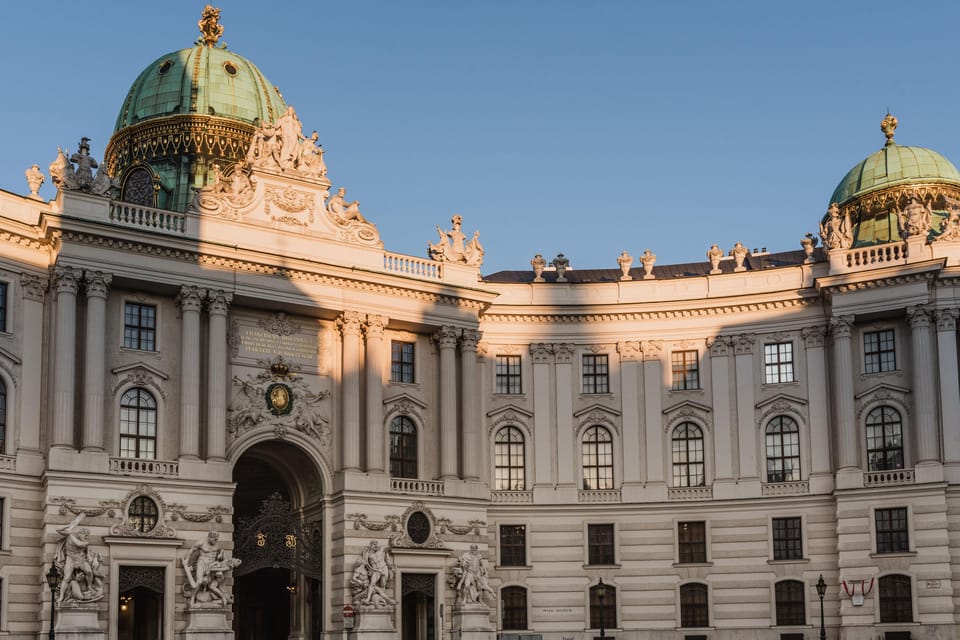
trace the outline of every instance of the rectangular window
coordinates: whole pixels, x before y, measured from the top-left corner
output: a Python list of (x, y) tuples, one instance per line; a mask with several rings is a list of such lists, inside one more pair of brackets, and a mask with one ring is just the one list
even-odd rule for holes
[(881, 554), (890, 553), (901, 553), (909, 551), (909, 538), (907, 520), (907, 508), (875, 509), (875, 525), (876, 531), (877, 553)]
[(771, 384), (788, 383), (794, 381), (794, 376), (792, 342), (782, 342), (784, 343), (764, 344), (765, 384)]
[(802, 521), (800, 517), (772, 518), (773, 560), (799, 560), (803, 558), (802, 541)]
[(415, 343), (409, 342), (391, 341), (391, 382), (408, 383), (415, 383), (414, 368)]
[(678, 522), (678, 560), (679, 564), (707, 563), (706, 542), (706, 533), (705, 522), (701, 521)]
[(806, 618), (804, 592), (805, 586), (803, 582), (796, 580), (784, 580), (775, 584), (776, 622), (777, 626), (800, 626), (806, 624)]
[(582, 389), (584, 394), (602, 394), (609, 393), (609, 380), (608, 357), (606, 354), (589, 355), (583, 355), (582, 362)]
[(863, 336), (864, 352), (864, 372), (868, 374), (885, 372), (896, 370), (895, 334), (891, 328), (886, 330), (865, 332)]
[(149, 351), (155, 351), (156, 325), (156, 306), (129, 302), (125, 304), (124, 317), (124, 335), (123, 344), (125, 348)]
[(588, 565), (611, 565), (615, 564), (614, 544), (614, 524), (588, 524)]
[(521, 357), (518, 355), (497, 355), (495, 361), (495, 394), (502, 394), (515, 395), (522, 393), (521, 378)]
[(526, 552), (525, 525), (500, 525), (500, 566), (526, 566)]
[(694, 350), (688, 351), (676, 351), (671, 353), (672, 375), (672, 390), (694, 390), (700, 388), (698, 361), (698, 352)]
[(511, 631), (522, 630), (528, 629), (527, 614), (527, 591), (524, 587), (516, 586), (508, 586), (501, 590), (503, 622), (502, 629)]
[(7, 332), (8, 295), (8, 283), (0, 283), (0, 332)]

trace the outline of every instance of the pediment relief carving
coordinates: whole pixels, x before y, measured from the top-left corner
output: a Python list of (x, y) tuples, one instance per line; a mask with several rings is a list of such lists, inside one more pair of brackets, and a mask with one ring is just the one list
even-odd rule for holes
[(578, 419), (576, 431), (578, 432), (585, 427), (598, 424), (610, 426), (619, 432), (621, 413), (611, 408), (598, 404), (597, 403), (573, 413), (574, 417)]
[(792, 414), (800, 419), (800, 421), (806, 422), (807, 418), (807, 404), (806, 400), (786, 394), (777, 394), (777, 395), (756, 404), (755, 409), (757, 419), (756, 423), (759, 428), (763, 428), (763, 426), (770, 417), (781, 414)]
[(893, 385), (881, 383), (855, 396), (856, 413), (858, 420), (862, 418), (864, 413), (875, 406), (882, 404), (889, 404), (896, 407), (908, 414), (911, 413), (910, 389)]
[(110, 389), (114, 395), (122, 388), (128, 385), (154, 389), (165, 401), (168, 396), (163, 384), (168, 378), (167, 374), (144, 362), (138, 362), (114, 368), (110, 371), (118, 378)]
[(413, 416), (421, 425), (424, 424), (423, 412), (427, 407), (426, 403), (410, 394), (403, 393), (383, 400), (383, 404), (385, 408), (385, 422), (389, 424), (392, 419), (400, 415), (406, 415)]
[(520, 426), (529, 432), (530, 428), (529, 422), (533, 417), (533, 413), (513, 404), (509, 404), (490, 411), (486, 415), (488, 419), (488, 433), (491, 433), (501, 426), (510, 424)]
[(684, 401), (663, 410), (664, 420), (664, 431), (667, 432), (674, 426), (679, 423), (691, 419), (702, 424), (709, 429), (712, 429), (712, 409), (708, 406), (691, 401)]

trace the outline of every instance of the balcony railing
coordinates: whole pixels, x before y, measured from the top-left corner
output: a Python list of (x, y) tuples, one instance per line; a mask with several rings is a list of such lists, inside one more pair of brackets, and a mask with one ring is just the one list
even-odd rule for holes
[(796, 481), (794, 482), (766, 483), (762, 484), (762, 495), (767, 496), (804, 495), (809, 493), (809, 485), (808, 481)]
[(440, 496), (444, 495), (444, 483), (441, 481), (434, 481), (391, 477), (391, 490), (396, 493), (401, 493), (434, 496)]
[(681, 501), (708, 500), (712, 499), (712, 487), (707, 486), (703, 487), (668, 487), (668, 499), (671, 500)]
[(443, 279), (442, 263), (433, 260), (385, 252), (383, 266), (386, 271), (396, 273), (401, 275), (433, 280), (439, 280)]
[(877, 486), (912, 484), (915, 482), (913, 469), (900, 469), (896, 470), (891, 470), (870, 472), (864, 473), (864, 486), (868, 487)]
[(167, 477), (177, 477), (179, 474), (178, 462), (174, 461), (153, 460), (132, 458), (110, 458), (110, 472), (116, 474), (121, 475)]
[(121, 202), (112, 201), (110, 204), (109, 215), (111, 221), (120, 225), (175, 234), (184, 234), (186, 230), (186, 215), (178, 212), (174, 212)]
[(16, 463), (16, 457), (14, 456), (0, 455), (0, 470), (5, 471), (15, 471)]
[(847, 250), (844, 257), (847, 269), (852, 271), (879, 267), (894, 263), (902, 264), (908, 255), (907, 243), (901, 242)]
[(533, 491), (493, 491), (491, 494), (491, 501), (495, 503), (506, 504), (533, 504)]
[(579, 503), (617, 503), (621, 502), (621, 493), (619, 489), (611, 490), (579, 490)]

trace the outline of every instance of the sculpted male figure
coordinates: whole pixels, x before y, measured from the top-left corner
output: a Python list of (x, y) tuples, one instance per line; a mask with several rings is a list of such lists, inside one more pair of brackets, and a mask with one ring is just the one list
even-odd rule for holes
[[(58, 544), (55, 563), (62, 563), (62, 579), (60, 595), (58, 605), (63, 604), (68, 595), (74, 596), (78, 592), (82, 594), (91, 588), (90, 582), (93, 574), (88, 554), (89, 538), (90, 531), (86, 528), (77, 528), (84, 516), (81, 512), (70, 524), (57, 530), (60, 535), (64, 536)], [(79, 585), (82, 578), (85, 585)]]
[(341, 221), (349, 221), (354, 220), (362, 222), (366, 222), (365, 218), (361, 215), (359, 208), (359, 202), (355, 201), (348, 203), (344, 200), (346, 191), (344, 187), (340, 187), (335, 195), (331, 196), (327, 204), (327, 210)]
[(281, 139), (280, 146), (280, 165), (284, 168), (289, 168), (293, 166), (299, 158), (300, 146), (300, 142), (303, 137), (301, 123), (293, 107), (289, 105), (284, 115), (277, 119), (275, 126)]
[(366, 592), (362, 600), (366, 604), (376, 603), (380, 597), (391, 601), (386, 595), (385, 588), (390, 575), (390, 568), (386, 560), (386, 550), (381, 548), (375, 539), (361, 554), (361, 562), (367, 573), (369, 579)]
[(192, 601), (196, 600), (197, 595), (209, 581), (211, 567), (218, 559), (218, 555), (222, 553), (218, 546), (219, 533), (215, 531), (210, 531), (206, 539), (198, 541), (194, 544), (186, 564), (193, 572), (193, 582), (197, 585), (194, 591)]

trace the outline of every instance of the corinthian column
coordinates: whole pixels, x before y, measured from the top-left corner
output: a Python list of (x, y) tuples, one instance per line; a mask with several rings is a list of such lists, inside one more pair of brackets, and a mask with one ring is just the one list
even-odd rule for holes
[(367, 427), (366, 431), (367, 451), (366, 467), (368, 472), (377, 473), (384, 473), (384, 448), (383, 397), (385, 358), (384, 348), (384, 329), (388, 322), (388, 317), (380, 315), (369, 315), (365, 326), (366, 346), (365, 364), (366, 370), (366, 413)]
[(87, 304), (84, 379), (83, 447), (84, 451), (103, 451), (103, 415), (105, 359), (105, 312), (106, 300), (112, 276), (98, 271), (87, 271), (85, 275)]
[(907, 316), (911, 328), (912, 348), (913, 387), (916, 401), (917, 462), (939, 462), (939, 433), (937, 421), (937, 406), (934, 371), (935, 357), (931, 333), (931, 308), (927, 306), (914, 306), (907, 309)]
[[(480, 388), (477, 375), (477, 346), (482, 334), (476, 329), (464, 329), (461, 340), (461, 367), (462, 373), (461, 380), (463, 411), (462, 417), (463, 425), (463, 449), (468, 452), (482, 452), (482, 444), (480, 436)], [(483, 456), (467, 454), (463, 460), (463, 479), (468, 480), (480, 480), (480, 462)]]
[(555, 484), (555, 475), (552, 466), (555, 439), (553, 435), (553, 422), (551, 418), (552, 393), (550, 387), (550, 367), (553, 357), (553, 348), (551, 344), (536, 343), (529, 346), (533, 367), (533, 385), (534, 425), (533, 444), (534, 468), (534, 485), (548, 486)]
[(958, 375), (957, 334), (957, 319), (960, 312), (956, 307), (937, 310), (937, 338), (940, 380), (941, 418), (941, 429), (943, 433), (945, 462), (960, 462), (960, 429), (948, 428), (948, 425), (954, 425), (960, 415), (960, 377)]
[(205, 292), (194, 286), (182, 286), (176, 299), (181, 311), (181, 363), (180, 452), (180, 457), (191, 458), (199, 458), (200, 408), (200, 314)]
[(811, 473), (816, 474), (820, 473), (827, 474), (831, 472), (831, 451), (829, 423), (829, 412), (827, 390), (827, 375), (824, 345), (826, 327), (820, 326), (802, 328), (801, 333), (806, 351), (810, 419)]
[(576, 346), (572, 343), (559, 343), (553, 345), (555, 360), (555, 383), (556, 429), (555, 433), (556, 453), (558, 459), (557, 472), (557, 481), (559, 485), (577, 486), (574, 446), (573, 403), (574, 386), (573, 379), (573, 360)]
[(834, 376), (834, 408), (838, 450), (838, 469), (859, 467), (859, 431), (856, 424), (855, 415), (853, 383), (853, 370), (852, 331), (854, 324), (854, 318), (848, 315), (831, 318), (830, 327), (833, 338), (834, 354), (833, 362)]
[(360, 382), (359, 364), (360, 360), (360, 323), (363, 315), (355, 311), (344, 311), (337, 321), (342, 337), (342, 371), (341, 375), (342, 433), (342, 467), (346, 470), (360, 470), (360, 412), (359, 408)]
[(442, 479), (456, 479), (458, 471), (458, 437), (456, 383), (456, 349), (458, 333), (455, 327), (444, 326), (436, 332), (435, 337), (438, 343), (440, 352), (440, 467)]
[(209, 320), (208, 369), (207, 451), (207, 458), (217, 460), (225, 458), (226, 405), (227, 357), (227, 313), (229, 305), (232, 301), (232, 294), (211, 290), (207, 292)]
[[(40, 448), (40, 431), (41, 397), (43, 365), (43, 307), (44, 297), (48, 284), (46, 280), (30, 275), (23, 274), (21, 278), (21, 286), (23, 311), (22, 318), (23, 345), (22, 386), (20, 398), (20, 433), (19, 444), (20, 448), (37, 452)], [(13, 438), (7, 437), (7, 453), (14, 453), (11, 449)]]
[(76, 299), (81, 271), (70, 267), (56, 267), (54, 271), (54, 285), (56, 293), (54, 384), (53, 426), (51, 444), (56, 447), (73, 448), (74, 444), (73, 431), (74, 423), (76, 363)]

